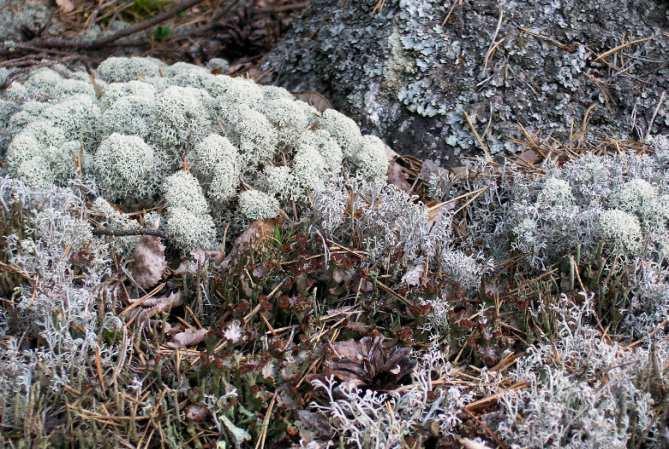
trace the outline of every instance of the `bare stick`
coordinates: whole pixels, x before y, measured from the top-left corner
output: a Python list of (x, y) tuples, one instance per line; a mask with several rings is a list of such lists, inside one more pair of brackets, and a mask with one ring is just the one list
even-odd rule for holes
[(28, 44), (33, 47), (50, 48), (73, 49), (87, 50), (96, 49), (109, 45), (120, 39), (145, 30), (151, 27), (163, 22), (188, 9), (204, 1), (205, 0), (183, 0), (171, 8), (147, 20), (128, 27), (106, 36), (92, 40), (73, 40), (58, 38), (38, 39), (30, 41), (26, 44), (18, 43), (17, 47)]
[(97, 236), (103, 236), (103, 235), (120, 237), (129, 236), (134, 236), (145, 235), (154, 236), (166, 239), (167, 238), (166, 234), (158, 230), (150, 229), (111, 229), (97, 228), (93, 230), (93, 234)]
[(491, 43), (489, 48), (485, 55), (484, 64), (484, 72), (486, 71), (490, 60), (492, 57), (497, 47), (505, 39), (503, 38), (497, 41), (497, 37), (501, 27), (503, 18), (503, 10), (501, 5), (499, 5), (499, 15), (497, 25), (492, 37)]
[(484, 152), (486, 160), (489, 162), (493, 161), (490, 150), (487, 144), (483, 140), (473, 123), (469, 115), (466, 111), (463, 111), (464, 117), (466, 122), (479, 145)]
[(647, 141), (650, 136), (654, 122), (658, 113), (664, 102), (664, 98), (667, 91), (663, 91), (649, 123), (644, 139), (644, 142), (648, 142)]
[(654, 36), (649, 36), (651, 37), (642, 38), (631, 41), (617, 46), (598, 55), (594, 60), (595, 62), (605, 58), (610, 55), (615, 53), (627, 47), (645, 42), (651, 40)]

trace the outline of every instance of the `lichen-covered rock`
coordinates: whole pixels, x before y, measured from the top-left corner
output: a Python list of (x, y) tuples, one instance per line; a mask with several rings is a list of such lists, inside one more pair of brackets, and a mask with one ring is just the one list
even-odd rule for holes
[[(363, 125), (363, 129), (381, 136), (398, 151), (455, 163), (460, 155), (480, 151), (465, 118), (466, 112), (494, 154), (518, 150), (511, 138), (522, 137), (518, 125), (543, 136), (578, 137), (587, 122), (586, 139), (598, 136), (639, 138), (646, 135), (661, 93), (669, 88), (669, 42), (661, 33), (667, 29), (668, 3), (656, 0), (629, 2), (603, 2), (599, 0), (561, 0), (499, 1), (386, 0), (380, 12), (378, 0), (364, 0), (343, 3), (335, 0), (314, 0), (293, 29), (265, 60), (264, 67), (277, 73), (275, 82), (294, 91), (317, 91), (329, 96), (336, 107)], [(650, 135), (669, 130), (669, 108), (659, 106)], [(598, 59), (600, 54), (623, 45), (620, 49)], [(345, 155), (348, 147), (339, 141)]]
[(322, 114), (281, 88), (260, 86), (250, 80), (212, 74), (205, 68), (183, 63), (168, 66), (155, 59), (112, 57), (100, 64), (96, 76), (66, 70), (38, 69), (22, 81), (13, 82), (0, 98), (2, 130), (0, 156), (7, 150), (7, 172), (32, 186), (67, 185), (75, 176), (93, 182), (104, 198), (123, 208), (167, 205), (165, 228), (173, 243), (185, 251), (215, 246), (217, 226), (223, 229), (232, 223), (233, 229), (250, 220), (276, 217), (285, 205), (305, 206), (314, 190), (343, 175), (377, 182), (385, 179), (388, 166), (385, 143), (375, 137), (362, 135), (354, 121), (331, 109)]

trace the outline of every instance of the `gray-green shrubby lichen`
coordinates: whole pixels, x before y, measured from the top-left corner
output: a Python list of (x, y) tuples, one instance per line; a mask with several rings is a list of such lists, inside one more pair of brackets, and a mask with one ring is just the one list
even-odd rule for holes
[(131, 135), (113, 134), (101, 142), (94, 156), (94, 166), (95, 178), (103, 192), (110, 198), (117, 200), (132, 199), (145, 199), (150, 197), (155, 191), (158, 164), (155, 150), (140, 137)]
[(467, 169), (480, 175), (460, 185), (442, 175), (435, 191), (444, 194), (435, 199), (440, 201), (468, 192), (481, 192), (468, 207), (468, 232), (456, 249), (475, 255), (480, 251), (498, 261), (514, 256), (521, 257), (529, 272), (540, 273), (557, 267), (569, 277), (569, 267), (576, 263), (583, 274), (593, 264), (613, 276), (621, 276), (621, 302), (615, 307), (622, 318), (621, 332), (639, 336), (661, 322), (662, 311), (669, 310), (669, 296), (662, 286), (667, 284), (669, 275), (663, 267), (669, 255), (668, 209), (669, 181), (665, 174), (667, 166), (662, 154), (655, 153), (647, 155), (625, 153), (613, 155), (584, 154), (559, 166), (551, 162), (544, 163), (542, 175), (526, 173), (509, 163), (492, 170), (485, 162), (473, 162)]
[(362, 136), (358, 127), (352, 119), (339, 112), (332, 109), (329, 109), (323, 112), (318, 122), (318, 126), (328, 132), (338, 144), (342, 150), (344, 157), (351, 157), (360, 144)]
[(248, 106), (243, 104), (241, 106), (234, 108), (234, 114), (223, 118), (223, 123), (224, 131), (232, 142), (236, 145), (239, 150), (241, 161), (243, 165), (253, 167), (264, 163), (272, 159), (276, 153), (278, 145), (278, 134), (269, 121), (261, 112), (252, 109)]
[[(109, 275), (110, 263), (107, 244), (93, 235), (85, 200), (72, 190), (53, 186), (42, 189), (30, 187), (15, 179), (0, 177), (0, 201), (3, 207), (22, 209), (26, 222), (22, 229), (15, 230), (23, 236), (15, 234), (3, 236), (8, 261), (39, 281), (35, 284), (19, 283), (14, 291), (14, 312), (11, 325), (21, 330), (21, 337), (8, 335), (0, 350), (0, 402), (3, 408), (3, 425), (24, 423), (24, 414), (38, 389), (43, 401), (53, 406), (66, 403), (62, 388), (67, 385), (78, 389), (89, 381), (88, 361), (97, 353), (100, 366), (105, 370), (114, 368), (114, 347), (98, 338), (100, 305), (104, 303), (99, 294), (103, 279)], [(33, 341), (29, 348), (19, 342), (27, 337)]]
[(280, 98), (276, 99), (270, 99), (262, 101), (261, 111), (277, 131), (279, 141), (279, 145), (286, 146), (294, 145), (300, 137), (306, 130), (315, 114), (311, 117), (305, 110), (305, 108), (300, 106), (296, 100), (285, 98)]
[(466, 252), (453, 246), (451, 215), (446, 211), (441, 211), (432, 216), (426, 205), (417, 201), (415, 197), (393, 185), (383, 183), (366, 181), (357, 178), (350, 180), (334, 179), (321, 188), (316, 189), (313, 200), (315, 214), (321, 227), (327, 236), (336, 240), (350, 238), (350, 235), (359, 235), (368, 257), (368, 263), (381, 265), (394, 274), (411, 277), (417, 266), (427, 265), (439, 268), (455, 284), (467, 291), (475, 289), (488, 269), (488, 262), (476, 252), (470, 249)]
[(232, 198), (236, 193), (240, 180), (240, 172), (239, 153), (236, 147), (232, 145), (228, 139), (217, 134), (211, 134), (195, 146), (189, 154), (188, 158), (192, 165), (193, 172), (206, 188), (207, 196), (213, 200), (223, 202)]
[(640, 371), (647, 369), (653, 355), (644, 349), (632, 351), (602, 338), (596, 330), (586, 323), (593, 314), (591, 299), (586, 297), (583, 306), (575, 306), (563, 297), (552, 311), (558, 316), (558, 334), (555, 339), (530, 347), (525, 358), (519, 361), (511, 375), (514, 379), (526, 382), (527, 388), (503, 395), (501, 403), (503, 414), (497, 430), (515, 447), (520, 446), (530, 449), (556, 448), (583, 449), (597, 447), (628, 448), (630, 443), (644, 441), (652, 447), (661, 441), (653, 411), (654, 401), (639, 375)]
[(110, 83), (121, 82), (128, 82), (134, 80), (142, 80), (146, 78), (157, 77), (162, 76), (162, 70), (164, 70), (165, 64), (158, 60), (153, 58), (131, 57), (109, 57), (98, 66), (97, 71), (98, 76), (103, 80)]
[(612, 254), (620, 256), (631, 256), (635, 255), (640, 251), (642, 235), (640, 223), (637, 217), (629, 213), (615, 209), (605, 210), (600, 216), (599, 221), (600, 235), (602, 240), (605, 241)]
[(100, 107), (103, 112), (115, 103), (119, 99), (130, 96), (138, 96), (147, 99), (151, 99), (155, 98), (156, 92), (156, 88), (151, 84), (141, 81), (132, 80), (124, 83), (109, 83), (104, 86), (102, 94), (99, 100)]
[(153, 123), (151, 140), (161, 147), (173, 158), (178, 158), (185, 148), (190, 148), (206, 136), (211, 125), (209, 114), (204, 102), (206, 93), (196, 88), (171, 86), (156, 97), (156, 111)]
[(362, 137), (358, 147), (350, 157), (355, 168), (356, 174), (366, 180), (374, 182), (384, 182), (387, 176), (388, 164), (388, 156), (386, 150), (386, 146), (380, 138), (370, 135)]
[(262, 220), (274, 218), (279, 214), (279, 202), (273, 197), (263, 192), (256, 190), (248, 190), (243, 192), (239, 196), (239, 205), (241, 213), (248, 219), (253, 220)]
[(169, 237), (176, 246), (187, 252), (200, 248), (209, 249), (215, 245), (216, 236), (215, 225), (210, 213), (210, 209), (198, 180), (190, 173), (182, 170), (173, 174), (166, 179), (162, 186), (167, 207), (167, 216), (166, 229)]
[[(139, 230), (141, 227), (138, 222), (129, 218), (124, 214), (118, 210), (108, 201), (101, 197), (97, 197), (91, 204), (90, 208), (90, 212), (98, 226), (108, 229), (117, 230), (131, 230), (135, 229)], [(112, 236), (106, 240), (109, 246), (110, 252), (126, 256), (130, 255), (140, 239), (140, 236), (126, 236), (120, 237), (116, 236)]]
[(209, 207), (198, 180), (191, 174), (185, 171), (179, 171), (167, 177), (162, 186), (163, 194), (168, 208), (173, 208), (182, 207), (197, 215), (209, 214)]
[(166, 229), (168, 234), (176, 246), (186, 252), (188, 252), (198, 249), (212, 249), (215, 245), (216, 235), (215, 226), (212, 218), (209, 214), (203, 215), (197, 215), (183, 207), (179, 207), (168, 210), (167, 214)]
[[(355, 176), (373, 183), (385, 180), (388, 163), (383, 142), (371, 136), (363, 136), (353, 120), (331, 109), (321, 114), (309, 105), (293, 98), (284, 88), (259, 86), (251, 80), (211, 74), (207, 69), (182, 62), (169, 66), (152, 59), (114, 57), (102, 62), (95, 77), (85, 72), (72, 72), (63, 67), (35, 71), (24, 83), (14, 82), (5, 95), (7, 112), (1, 120), (7, 122), (8, 172), (35, 185), (67, 184), (71, 178), (80, 176), (95, 183), (106, 199), (117, 202), (122, 207), (147, 206), (163, 198), (169, 203), (167, 225), (182, 249), (192, 249), (197, 240), (211, 244), (214, 240), (211, 223), (221, 230), (227, 221), (236, 225), (248, 220), (275, 217), (284, 204), (307, 205), (313, 190), (340, 176)], [(185, 183), (163, 182), (181, 167), (189, 167), (202, 194), (196, 202), (177, 188), (186, 187)], [(183, 224), (196, 222), (198, 231), (189, 236)], [(158, 189), (160, 184), (176, 189)], [(194, 203), (203, 206), (193, 211)]]
[(44, 187), (57, 182), (62, 183), (74, 176), (75, 168), (74, 162), (80, 149), (80, 144), (76, 141), (66, 141), (65, 135), (60, 128), (56, 128), (50, 121), (35, 121), (27, 125), (10, 143), (7, 154), (7, 168), (9, 174), (25, 180), (28, 185)]
[[(384, 180), (388, 165), (384, 142), (371, 136), (363, 136), (353, 120), (333, 110), (320, 113), (279, 87), (263, 87), (250, 80), (211, 74), (207, 69), (179, 62), (170, 66), (149, 58), (111, 57), (99, 65), (96, 76), (59, 67), (34, 71), (23, 83), (15, 81), (3, 95), (1, 121), (7, 124), (0, 139), (7, 143), (8, 173), (35, 185), (66, 184), (72, 178), (82, 175), (95, 182), (105, 198), (125, 206), (148, 205), (162, 197), (169, 203), (166, 226), (177, 239), (181, 248), (190, 249), (200, 240), (210, 246), (215, 240), (212, 221), (222, 230), (225, 221), (237, 224), (248, 220), (274, 217), (287, 202), (303, 205), (309, 201), (313, 190), (340, 176), (356, 176), (375, 183)], [(173, 184), (161, 181), (187, 163), (202, 194), (190, 202), (179, 190), (160, 190), (159, 185), (187, 187), (184, 182)], [(197, 223), (191, 233), (187, 233), (187, 223)], [(202, 206), (192, 211), (195, 204)]]
[(147, 139), (153, 128), (153, 122), (156, 112), (156, 102), (151, 96), (135, 95), (130, 95), (118, 99), (102, 112), (102, 121), (103, 133), (108, 135), (115, 133), (130, 135), (135, 135)]

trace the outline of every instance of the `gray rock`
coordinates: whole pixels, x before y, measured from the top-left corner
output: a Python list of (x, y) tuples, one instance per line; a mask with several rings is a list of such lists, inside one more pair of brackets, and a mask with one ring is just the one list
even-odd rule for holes
[(218, 73), (224, 74), (230, 67), (230, 63), (227, 59), (221, 58), (211, 58), (207, 63), (207, 68)]
[[(446, 164), (455, 164), (461, 155), (481, 154), (463, 114), (468, 114), (494, 154), (519, 151), (513, 140), (522, 137), (518, 125), (542, 137), (599, 139), (606, 137), (626, 139), (645, 137), (654, 111), (658, 109), (650, 135), (669, 132), (668, 94), (664, 105), (657, 107), (662, 92), (669, 89), (669, 4), (662, 0), (526, 0), (522, 1), (470, 0), (386, 0), (381, 12), (373, 12), (377, 0), (313, 0), (311, 7), (276, 48), (266, 58), (262, 66), (275, 74), (274, 82), (295, 91), (317, 91), (329, 97), (335, 106), (357, 120), (365, 130), (383, 136), (397, 151), (435, 159)], [(598, 56), (625, 43), (630, 44), (600, 60)], [(586, 132), (580, 135), (586, 115)]]

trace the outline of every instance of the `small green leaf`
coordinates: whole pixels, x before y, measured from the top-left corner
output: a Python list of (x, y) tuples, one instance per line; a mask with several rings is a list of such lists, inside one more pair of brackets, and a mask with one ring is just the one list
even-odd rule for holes
[(163, 41), (167, 39), (171, 36), (172, 32), (171, 28), (167, 26), (157, 26), (154, 31), (154, 39), (157, 41)]

